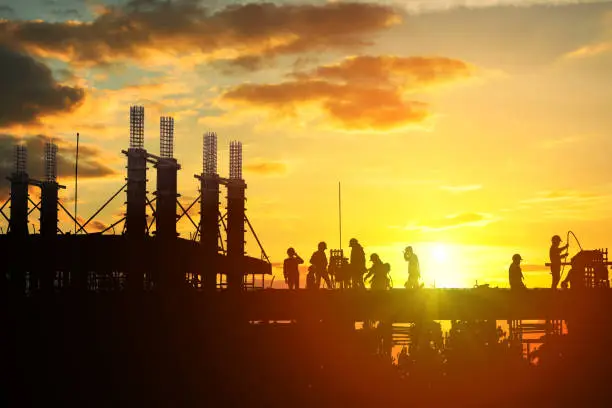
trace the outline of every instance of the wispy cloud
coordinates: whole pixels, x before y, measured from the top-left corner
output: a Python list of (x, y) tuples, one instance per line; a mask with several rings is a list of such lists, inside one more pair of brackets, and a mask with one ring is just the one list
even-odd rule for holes
[(285, 174), (287, 170), (287, 165), (281, 162), (267, 161), (255, 161), (257, 162), (247, 163), (243, 166), (246, 173), (247, 172), (264, 175), (272, 175)]
[(440, 189), (453, 193), (460, 193), (478, 190), (482, 189), (482, 185), (478, 184), (471, 184), (473, 185), (469, 185), (447, 186), (440, 186)]
[(440, 11), (456, 8), (485, 8), (507, 6), (513, 6), (524, 7), (541, 5), (550, 6), (557, 6), (577, 4), (602, 3), (606, 1), (603, 0), (398, 0), (396, 4), (401, 4), (405, 6), (407, 10), (414, 13)]
[(593, 57), (612, 51), (612, 41), (605, 41), (601, 42), (590, 44), (583, 46), (564, 55), (564, 58), (569, 59), (581, 59)]
[(466, 212), (457, 214), (449, 215), (440, 219), (436, 219), (421, 223), (406, 226), (405, 229), (410, 230), (416, 230), (424, 232), (445, 230), (450, 229), (466, 227), (483, 227), (497, 220), (492, 215), (483, 213)]

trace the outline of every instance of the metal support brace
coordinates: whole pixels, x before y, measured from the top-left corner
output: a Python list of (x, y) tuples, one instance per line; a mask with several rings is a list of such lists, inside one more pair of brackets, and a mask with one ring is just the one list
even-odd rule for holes
[(126, 220), (126, 217), (124, 216), (119, 220), (112, 224), (102, 231), (100, 233), (102, 234), (109, 230), (114, 228), (117, 225), (122, 222)]
[(245, 220), (258, 244), (262, 253), (262, 258), (266, 260), (269, 264), (270, 262), (270, 261), (258, 237), (247, 216), (245, 214)]
[(77, 233), (84, 229), (88, 224), (91, 221), (116, 197), (127, 187), (127, 183), (126, 183), (96, 211), (80, 228), (77, 232)]
[(187, 212), (198, 200), (197, 198), (186, 210), (179, 201), (178, 198), (176, 201), (179, 206), (183, 212), (183, 214), (177, 218), (177, 222), (181, 219), (183, 215), (186, 215), (196, 229), (197, 231), (198, 227), (196, 223), (195, 223), (191, 217)]
[(28, 216), (35, 210), (37, 209), (40, 210), (40, 201), (37, 205), (30, 197), (28, 197), (28, 200), (34, 207), (28, 212)]
[(63, 205), (62, 203), (58, 201), (58, 204), (71, 219), (73, 221), (82, 229), (85, 234), (89, 234), (88, 233), (83, 227), (74, 217)]

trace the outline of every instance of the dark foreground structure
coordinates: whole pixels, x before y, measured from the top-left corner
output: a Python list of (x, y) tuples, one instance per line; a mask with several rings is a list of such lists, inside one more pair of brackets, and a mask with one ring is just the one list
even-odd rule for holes
[[(271, 275), (271, 266), (263, 249), (261, 259), (245, 255), (245, 232), (252, 229), (245, 212), (245, 185), (241, 170), (241, 144), (230, 144), (230, 178), (219, 177), (216, 170), (216, 134), (205, 134), (203, 170), (198, 176), (201, 194), (186, 208), (178, 200), (176, 176), (180, 166), (173, 157), (173, 119), (165, 117), (160, 120), (160, 156), (144, 151), (144, 109), (132, 106), (126, 184), (100, 210), (124, 190), (127, 197), (125, 217), (98, 233), (87, 233), (87, 227), (100, 211), (81, 224), (60, 202), (58, 192), (62, 187), (55, 181), (55, 146), (49, 143), (45, 150), (45, 181), (32, 180), (27, 173), (25, 148), (17, 147), (9, 201), (0, 210), (9, 222), (9, 231), (0, 240), (0, 406), (117, 407), (285, 407), (420, 407), (611, 406), (612, 402), (607, 386), (612, 360), (612, 294), (607, 283), (607, 260), (594, 251), (584, 263), (584, 286), (575, 278), (569, 290), (431, 289), (376, 291), (353, 289), (338, 291), (289, 291), (258, 288), (255, 276)], [(76, 234), (63, 233), (58, 227), (58, 208), (74, 218)], [(175, 223), (186, 216), (196, 229), (189, 240), (178, 236)], [(147, 192), (147, 162), (157, 169), (157, 186), (152, 199)], [(37, 208), (40, 213), (39, 234), (30, 233), (28, 215)], [(221, 187), (227, 187), (227, 213), (220, 214), (219, 197)], [(28, 187), (41, 187), (41, 203), (30, 200)], [(437, 320), (452, 320), (450, 331), (445, 337)], [(189, 211), (199, 203), (200, 223), (193, 222)], [(10, 202), (10, 217), (2, 211)], [(542, 346), (531, 352), (533, 342)]]

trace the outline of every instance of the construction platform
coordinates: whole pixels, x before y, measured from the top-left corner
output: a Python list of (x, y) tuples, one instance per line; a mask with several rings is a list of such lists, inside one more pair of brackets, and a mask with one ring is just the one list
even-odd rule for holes
[(177, 313), (195, 314), (204, 321), (226, 320), (231, 321), (321, 321), (356, 322), (370, 320), (398, 323), (425, 320), (594, 320), (607, 321), (612, 305), (612, 291), (608, 289), (570, 290), (531, 289), (518, 292), (507, 289), (421, 289), (414, 290), (398, 289), (378, 292), (367, 290), (301, 290), (295, 291), (271, 289), (238, 292), (234, 293), (229, 291), (202, 292), (192, 288), (186, 288), (176, 293), (113, 291), (106, 292), (74, 291), (15, 297), (9, 303), (17, 302), (21, 311), (30, 310), (34, 313), (46, 310), (70, 314), (89, 306), (94, 310), (119, 312), (141, 310), (146, 314), (159, 311), (160, 305)]

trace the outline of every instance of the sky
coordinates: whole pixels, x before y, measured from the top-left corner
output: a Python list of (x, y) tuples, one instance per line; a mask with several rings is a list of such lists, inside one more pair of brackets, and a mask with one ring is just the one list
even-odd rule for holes
[[(527, 287), (547, 287), (551, 278), (545, 266), (551, 235), (574, 231), (584, 249), (605, 248), (610, 242), (612, 195), (612, 114), (612, 1), (473, 0), (321, 1), (244, 2), (184, 0), (0, 0), (0, 175), (3, 181), (11, 170), (13, 144), (24, 143), (28, 146), (30, 176), (41, 177), (43, 142), (51, 138), (60, 146), (59, 182), (68, 186), (59, 196), (70, 209), (74, 204), (74, 154), (77, 131), (80, 135), (78, 215), (85, 220), (125, 183), (125, 160), (120, 151), (128, 146), (130, 105), (145, 106), (145, 147), (154, 154), (159, 152), (159, 115), (175, 117), (175, 156), (181, 165), (179, 187), (183, 203), (192, 203), (199, 191), (193, 175), (202, 172), (202, 133), (212, 130), (218, 134), (220, 175), (228, 175), (228, 141), (242, 140), (247, 194), (247, 214), (274, 265), (280, 265), (290, 245), (307, 261), (320, 240), (347, 251), (349, 238), (358, 238), (368, 255), (374, 252), (391, 265), (394, 285), (401, 287), (408, 276), (402, 249), (410, 244), (419, 257), (426, 287), (470, 287), (477, 283), (507, 288), (507, 272), (513, 253), (521, 253)], [(103, 229), (122, 217), (124, 197), (118, 197), (97, 217), (90, 230)], [(342, 185), (342, 243), (339, 236), (338, 183)], [(178, 229), (188, 239), (194, 228), (183, 218)], [(250, 235), (246, 246), (253, 257), (261, 253)], [(0, 197), (7, 198), (8, 181), (0, 185)], [(275, 267), (276, 285), (282, 286), (282, 273)], [(570, 239), (570, 254), (578, 250), (577, 241)], [(150, 191), (154, 190), (155, 174), (149, 171)], [(71, 228), (66, 216), (62, 215), (64, 229)]]

